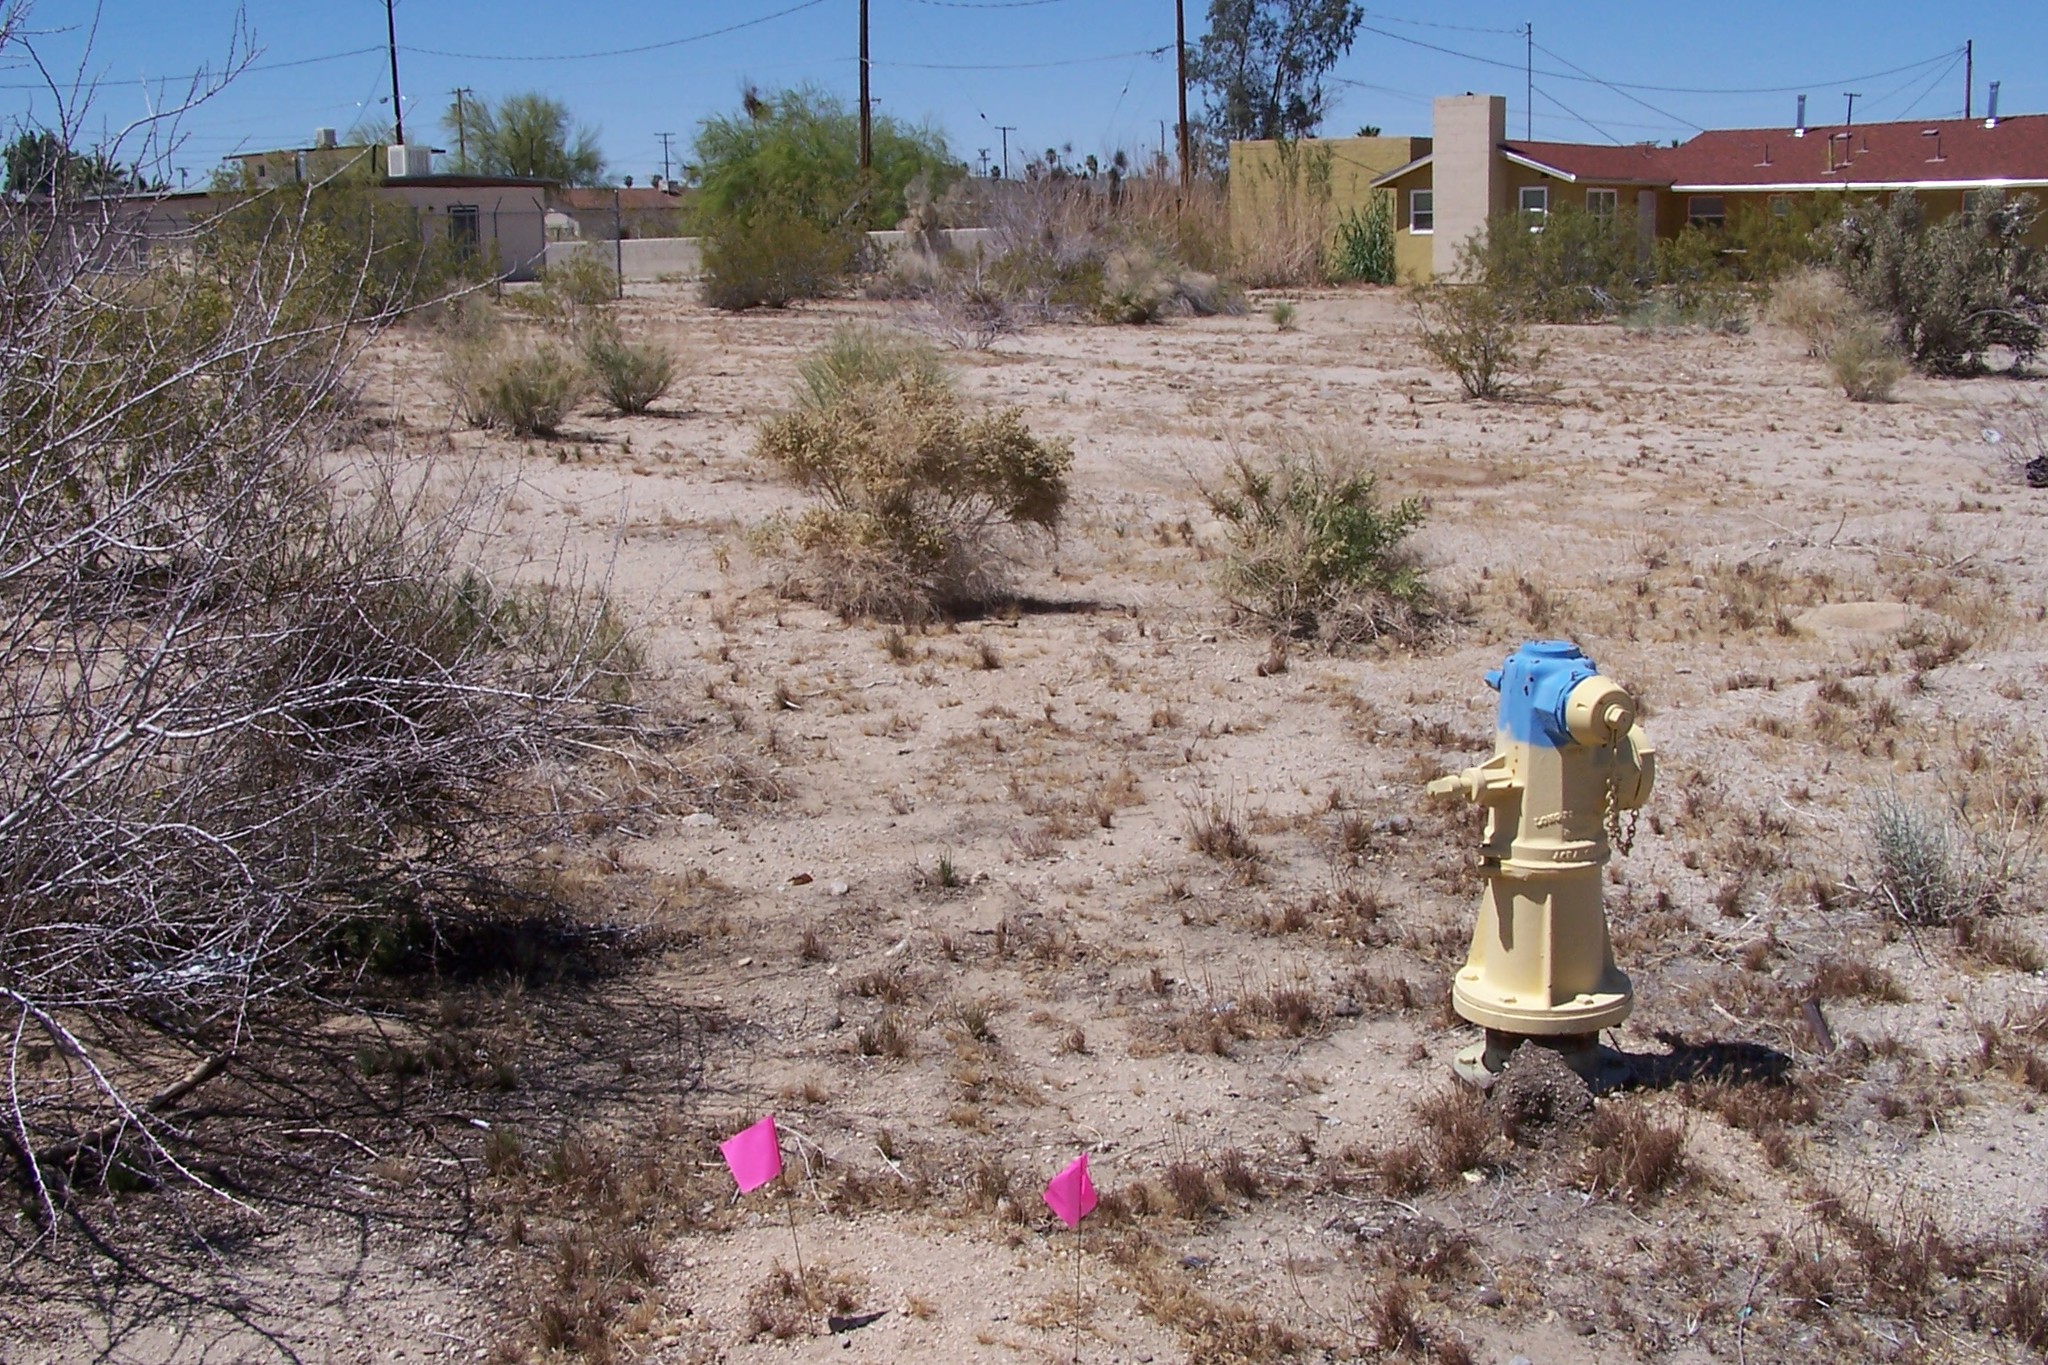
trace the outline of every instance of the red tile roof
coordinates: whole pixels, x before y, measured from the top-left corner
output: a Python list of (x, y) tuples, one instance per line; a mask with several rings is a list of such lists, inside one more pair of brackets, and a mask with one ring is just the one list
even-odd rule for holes
[(1835, 185), (2048, 184), (2048, 115), (2022, 115), (2003, 119), (1988, 129), (1983, 121), (1958, 119), (1880, 123), (1850, 127), (1808, 127), (1804, 138), (1794, 138), (1788, 128), (1704, 131), (1667, 154), (1672, 181), (1680, 186), (1749, 187)]
[(1624, 183), (1668, 185), (1672, 179), (1660, 159), (1674, 150), (1645, 144), (1619, 146), (1531, 141), (1515, 141), (1502, 144), (1503, 151), (1565, 174), (1575, 182)]
[(1503, 142), (1502, 151), (1564, 174), (1574, 181), (1651, 184), (1690, 189), (1766, 189), (1774, 187), (2048, 185), (2048, 115), (2018, 115), (1987, 128), (1984, 120), (1927, 120), (1810, 128), (1799, 138), (1787, 127), (1704, 131), (1677, 147), (1642, 145), (1617, 147), (1553, 142)]

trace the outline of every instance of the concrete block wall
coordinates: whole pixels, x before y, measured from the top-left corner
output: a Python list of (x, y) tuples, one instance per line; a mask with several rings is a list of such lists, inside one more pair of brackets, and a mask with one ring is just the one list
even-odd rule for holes
[[(589, 252), (608, 265), (616, 265), (626, 282), (648, 282), (666, 279), (695, 279), (702, 275), (701, 238), (679, 237), (596, 241), (565, 241), (546, 244), (546, 264), (556, 266), (581, 253)], [(993, 236), (990, 229), (953, 229), (939, 233), (940, 250), (970, 251)], [(884, 256), (905, 248), (910, 234), (901, 231), (869, 232), (870, 241)]]
[(1432, 272), (1438, 279), (1455, 276), (1458, 248), (1486, 227), (1493, 217), (1508, 210), (1508, 186), (1496, 148), (1506, 139), (1506, 99), (1497, 95), (1466, 95), (1436, 98), (1433, 105), (1433, 207)]

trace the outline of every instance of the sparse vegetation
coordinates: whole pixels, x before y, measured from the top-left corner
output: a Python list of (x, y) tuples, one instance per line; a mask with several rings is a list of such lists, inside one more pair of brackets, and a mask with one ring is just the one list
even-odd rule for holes
[(1834, 381), (1848, 398), (1857, 402), (1887, 402), (1906, 368), (1905, 362), (1878, 328), (1866, 323), (1852, 326), (1834, 337), (1827, 355), (1828, 366)]
[(582, 360), (598, 392), (615, 411), (625, 416), (645, 413), (669, 390), (676, 373), (676, 360), (673, 351), (656, 343), (628, 341), (613, 322), (607, 321), (589, 327), (581, 345)]

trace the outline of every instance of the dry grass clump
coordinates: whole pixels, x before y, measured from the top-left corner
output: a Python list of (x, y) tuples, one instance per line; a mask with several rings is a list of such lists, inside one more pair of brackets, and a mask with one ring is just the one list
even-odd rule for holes
[(1250, 833), (1248, 820), (1241, 817), (1235, 802), (1225, 798), (1212, 798), (1205, 803), (1190, 806), (1188, 810), (1188, 848), (1218, 861), (1240, 865), (1255, 864), (1263, 859), (1264, 853)]
[(590, 375), (574, 355), (550, 343), (501, 345), (474, 340), (451, 352), (445, 373), (455, 396), (457, 411), (469, 425), (482, 429), (501, 429), (516, 435), (551, 437), (559, 434), (563, 421), (590, 390)]
[(1871, 896), (1888, 916), (1908, 926), (1952, 926), (2016, 907), (2030, 891), (2037, 854), (2037, 837), (2030, 825), (1993, 812), (1977, 820), (1918, 804), (1893, 791), (1873, 798), (1867, 822), (1872, 868)]
[(849, 1315), (858, 1308), (864, 1284), (855, 1277), (816, 1266), (807, 1267), (801, 1278), (788, 1268), (777, 1265), (763, 1282), (749, 1292), (746, 1302), (748, 1325), (745, 1339), (752, 1341), (766, 1337), (781, 1341), (820, 1334), (827, 1315)]
[(1040, 440), (1029, 433), (1017, 408), (970, 416), (951, 387), (930, 377), (914, 353), (850, 337), (837, 340), (823, 362), (805, 374), (806, 396), (801, 406), (762, 425), (756, 451), (820, 500), (787, 530), (803, 563), (796, 590), (849, 617), (887, 617), (908, 621), (984, 606), (1007, 585), (1012, 559), (1007, 546), (1021, 535), (1055, 532), (1065, 509), (1072, 447), (1065, 439)]
[(1330, 648), (1389, 636), (1413, 638), (1434, 618), (1433, 597), (1408, 539), (1423, 520), (1420, 500), (1412, 497), (1388, 504), (1379, 496), (1377, 475), (1358, 452), (1334, 440), (1309, 440), (1281, 446), (1268, 461), (1235, 452), (1216, 485), (1199, 489), (1211, 509), (1228, 527), (1231, 546), (1218, 571), (1218, 587), (1231, 609), (1263, 630), (1293, 638), (1314, 638)]
[(1617, 1198), (1629, 1203), (1646, 1202), (1687, 1180), (1691, 1170), (1685, 1154), (1686, 1136), (1683, 1124), (1660, 1124), (1637, 1102), (1611, 1099), (1599, 1107), (1586, 1129), (1586, 1147), (1579, 1160), (1576, 1180), (1594, 1194)]
[(1806, 344), (1808, 357), (1826, 360), (1843, 334), (1868, 318), (1868, 314), (1851, 295), (1838, 274), (1822, 266), (1807, 265), (1788, 274), (1772, 284), (1766, 315), (1769, 321), (1796, 333)]
[(1866, 324), (1853, 327), (1836, 338), (1827, 358), (1831, 376), (1847, 397), (1856, 402), (1887, 402), (1907, 369), (1906, 362), (1878, 327)]

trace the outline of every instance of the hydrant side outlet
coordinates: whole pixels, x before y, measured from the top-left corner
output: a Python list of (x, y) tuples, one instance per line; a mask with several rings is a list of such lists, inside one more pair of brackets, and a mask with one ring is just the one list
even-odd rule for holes
[(1434, 792), (1463, 794), (1489, 810), (1480, 866), (1484, 884), (1470, 953), (1454, 984), (1454, 1007), (1462, 1017), (1494, 1033), (1556, 1038), (1589, 1035), (1624, 1021), (1633, 1005), (1630, 982), (1614, 963), (1602, 902), (1602, 869), (1609, 857), (1608, 812), (1638, 808), (1647, 799), (1654, 777), (1654, 751), (1636, 722), (1636, 701), (1568, 641), (1540, 641), (1522, 645), (1487, 681), (1500, 692), (1495, 754), (1483, 764), (1429, 785)]

